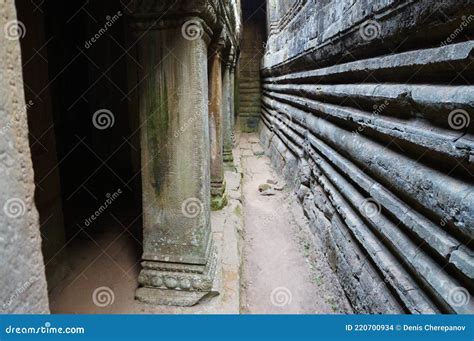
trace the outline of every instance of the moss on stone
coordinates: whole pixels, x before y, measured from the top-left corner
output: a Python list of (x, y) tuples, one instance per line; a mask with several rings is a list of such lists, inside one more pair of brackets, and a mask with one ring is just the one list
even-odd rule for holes
[(221, 196), (213, 196), (211, 199), (211, 210), (214, 211), (220, 210), (227, 205), (228, 201), (227, 196), (225, 193)]

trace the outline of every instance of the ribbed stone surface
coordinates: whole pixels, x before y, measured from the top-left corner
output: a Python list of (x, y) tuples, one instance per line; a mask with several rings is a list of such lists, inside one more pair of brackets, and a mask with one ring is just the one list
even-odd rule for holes
[[(473, 291), (474, 259), (470, 241), (474, 235), (474, 140), (472, 120), (474, 97), (472, 56), (474, 41), (468, 40), (469, 30), (464, 30), (454, 41), (448, 39), (474, 9), (471, 2), (437, 1), (411, 2), (407, 1), (353, 2), (301, 0), (290, 6), (283, 1), (269, 0), (269, 36), (262, 68), (263, 79), (262, 110), (260, 132), (262, 143), (276, 166), (294, 187), (316, 234), (325, 242), (327, 256), (355, 309), (365, 313), (393, 313), (400, 312), (423, 313), (445, 312), (474, 313), (474, 303), (470, 298)], [(438, 21), (433, 13), (442, 10), (450, 19)]]

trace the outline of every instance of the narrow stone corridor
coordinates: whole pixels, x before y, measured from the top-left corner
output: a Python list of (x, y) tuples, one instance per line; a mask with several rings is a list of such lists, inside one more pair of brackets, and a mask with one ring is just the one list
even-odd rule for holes
[(313, 314), (350, 313), (352, 310), (336, 277), (330, 268), (320, 247), (320, 242), (310, 233), (307, 221), (300, 206), (285, 185), (283, 179), (273, 171), (268, 157), (263, 155), (263, 151), (256, 134), (243, 134), (240, 141), (243, 174), (244, 222), (244, 231), (242, 277), (242, 313), (269, 314), (287, 313), (292, 314)]
[(352, 309), (338, 281), (321, 250), (321, 243), (311, 232), (301, 207), (288, 189), (283, 180), (272, 168), (269, 157), (265, 156), (256, 134), (243, 133), (237, 138), (239, 142), (234, 149), (234, 167), (227, 169), (225, 175), (229, 204), (223, 209), (211, 213), (214, 239), (223, 261), (219, 277), (222, 282), (218, 285), (221, 293), (216, 299), (206, 300), (195, 306), (186, 308), (157, 306), (137, 303), (132, 294), (139, 268), (139, 243), (130, 232), (136, 220), (130, 218), (127, 226), (118, 223), (128, 219), (111, 217), (100, 238), (93, 240), (85, 236), (69, 247), (69, 253), (76, 261), (71, 264), (71, 273), (67, 280), (53, 291), (51, 297), (51, 312), (64, 314), (73, 313), (142, 313), (165, 314), (188, 313), (192, 314), (227, 313), (273, 314), (284, 313), (294, 314), (307, 313), (329, 314), (334, 313), (352, 313)]
[(474, 314), (474, 124), (474, 1), (394, 0), (369, 2), (360, 0), (200, 0), (115, 0), (43, 1), (37, 5), (28, 1), (4, 0), (0, 8), (0, 92), (0, 313), (296, 314)]

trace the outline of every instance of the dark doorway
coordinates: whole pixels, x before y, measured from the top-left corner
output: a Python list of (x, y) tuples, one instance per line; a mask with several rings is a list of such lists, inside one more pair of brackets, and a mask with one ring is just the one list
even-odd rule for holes
[(40, 3), (17, 1), (18, 20), (26, 26), (26, 34), (21, 40), (25, 92), (28, 112), (30, 144), (35, 175), (35, 201), (39, 212), (43, 242), (43, 255), (46, 266), (49, 289), (53, 289), (69, 273), (76, 271), (73, 258), (82, 256), (70, 253), (71, 248), (80, 253), (80, 245), (95, 243), (99, 252), (104, 252), (109, 244), (115, 240), (113, 236), (128, 235), (139, 260), (141, 247), (141, 184), (138, 118), (131, 114), (131, 97), (127, 79), (127, 61), (134, 58), (126, 46), (126, 19), (119, 1), (98, 0), (94, 1), (41, 1)]

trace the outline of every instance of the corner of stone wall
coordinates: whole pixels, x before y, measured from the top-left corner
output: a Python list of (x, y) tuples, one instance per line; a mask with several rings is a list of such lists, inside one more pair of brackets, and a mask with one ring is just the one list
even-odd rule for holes
[[(23, 86), (21, 57), (19, 39), (6, 34), (0, 34), (0, 69), (2, 73), (0, 80), (0, 125), (3, 129), (0, 133), (0, 207), (2, 211), (0, 215), (0, 299), (0, 313), (49, 313), (49, 306), (43, 258), (41, 250), (41, 240), (38, 215), (34, 202), (34, 186), (33, 171), (28, 136), (28, 130), (26, 109)], [(6, 28), (17, 25), (15, 5), (14, 0), (6, 0), (0, 7), (0, 27), (6, 27), (5, 32), (15, 32)]]

